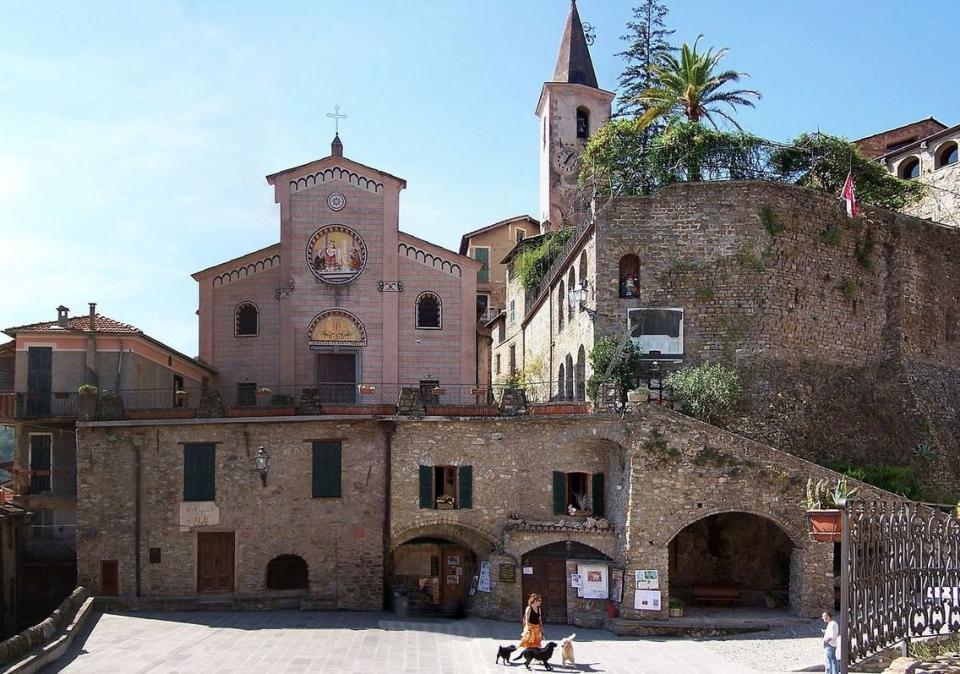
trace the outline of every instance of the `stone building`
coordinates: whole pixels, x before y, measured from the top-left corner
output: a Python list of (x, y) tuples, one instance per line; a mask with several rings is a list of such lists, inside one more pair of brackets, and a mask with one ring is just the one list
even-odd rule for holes
[[(669, 597), (694, 599), (712, 585), (736, 586), (735, 601), (754, 606), (773, 593), (795, 613), (812, 616), (833, 600), (832, 544), (807, 539), (801, 500), (806, 479), (833, 476), (826, 469), (653, 405), (633, 417), (569, 415), (477, 418), (344, 416), (84, 422), (79, 426), (79, 582), (136, 607), (181, 607), (203, 605), (377, 610), (388, 595), (406, 596), (412, 610), (445, 614), (463, 612), (509, 620), (520, 614), (525, 595), (543, 592), (548, 622), (610, 627), (626, 633), (644, 631), (642, 620), (664, 618)], [(657, 571), (661, 603), (648, 606), (636, 597), (637, 570)], [(569, 586), (570, 574), (596, 573), (595, 582), (578, 590)], [(261, 445), (268, 456), (266, 478), (259, 477), (255, 462)], [(608, 598), (620, 605), (618, 622), (608, 619)]]
[(406, 181), (345, 157), (339, 136), (335, 137), (330, 156), (267, 176), (280, 208), (280, 243), (194, 273), (199, 286), (200, 358), (217, 366), (219, 391), (227, 406), (255, 406), (257, 390), (281, 397), (278, 402), (294, 399), (306, 388), (318, 390), (322, 402), (354, 405), (362, 389), (379, 401), (395, 401), (401, 386), (422, 386), (427, 391), (442, 387), (449, 398), (467, 398), (476, 385), (476, 285), (481, 263), (398, 230), (399, 196)]
[(79, 418), (95, 418), (101, 413), (109, 417), (108, 408), (133, 413), (150, 409), (183, 406), (183, 394), (178, 401), (177, 390), (198, 396), (201, 385), (213, 377), (213, 369), (157, 341), (135, 327), (96, 313), (96, 304), (90, 303), (88, 315), (70, 316), (68, 307), (58, 306), (56, 320), (8, 328), (3, 331), (13, 339), (1, 358), (9, 390), (0, 393), (0, 422), (13, 427), (16, 441), (13, 463), (13, 490), (19, 504), (32, 512), (29, 525), (20, 532), (17, 577), (21, 624), (34, 624), (50, 613), (76, 586), (76, 423)]
[(900, 178), (917, 180), (927, 186), (926, 192), (919, 202), (906, 208), (905, 213), (951, 226), (960, 226), (960, 163), (957, 158), (960, 145), (960, 125), (949, 127), (934, 119), (930, 118), (855, 141), (865, 154), (884, 164), (890, 172)]
[(489, 325), (505, 308), (507, 268), (503, 261), (517, 243), (540, 234), (540, 222), (527, 215), (507, 219), (465, 234), (461, 238), (459, 253), (479, 261), (483, 266), (477, 273), (477, 384), (490, 389), (492, 378), (490, 369), (492, 336)]

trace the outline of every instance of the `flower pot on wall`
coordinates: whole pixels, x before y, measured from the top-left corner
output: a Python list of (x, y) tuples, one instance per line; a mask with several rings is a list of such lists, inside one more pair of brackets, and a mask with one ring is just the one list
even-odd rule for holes
[(810, 533), (813, 540), (823, 542), (839, 542), (841, 539), (841, 512), (838, 510), (808, 510), (806, 513)]

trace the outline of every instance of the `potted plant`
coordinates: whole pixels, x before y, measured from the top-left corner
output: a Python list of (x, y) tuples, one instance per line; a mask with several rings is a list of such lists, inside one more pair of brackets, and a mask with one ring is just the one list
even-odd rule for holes
[(814, 540), (824, 542), (837, 542), (841, 540), (841, 513), (835, 506), (856, 494), (857, 488), (849, 488), (846, 477), (841, 477), (831, 491), (827, 479), (816, 480), (809, 478), (805, 489), (804, 505), (811, 535)]
[(455, 498), (451, 495), (442, 495), (437, 497), (436, 498), (436, 508), (444, 510), (450, 510), (454, 509), (455, 505)]
[(376, 392), (376, 387), (373, 385), (364, 384), (360, 384), (358, 388), (361, 395), (374, 395)]
[(272, 395), (272, 391), (268, 387), (262, 386), (256, 389), (255, 393), (256, 397), (263, 399), (264, 398), (268, 398)]
[(682, 617), (684, 612), (684, 603), (682, 599), (678, 598), (670, 598), (668, 606), (668, 612), (670, 617)]
[(88, 395), (98, 395), (98, 387), (94, 385), (88, 384), (83, 384), (78, 387), (78, 392), (81, 396)]
[(178, 403), (182, 405), (182, 404), (186, 404), (189, 398), (189, 392), (183, 389), (179, 389), (175, 391), (175, 397)]
[(568, 512), (571, 516), (582, 515), (588, 515), (592, 514), (592, 500), (590, 496), (582, 493), (574, 493), (574, 499), (576, 503), (576, 507), (572, 504), (568, 506)]

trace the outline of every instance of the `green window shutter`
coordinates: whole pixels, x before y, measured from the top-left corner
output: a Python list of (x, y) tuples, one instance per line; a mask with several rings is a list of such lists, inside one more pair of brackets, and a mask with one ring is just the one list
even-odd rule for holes
[(419, 465), (419, 482), (420, 504), (420, 509), (431, 509), (435, 508), (435, 503), (433, 497), (433, 468), (430, 466)]
[(477, 282), (489, 282), (489, 269), (490, 271), (489, 258), (490, 250), (487, 248), (475, 248), (473, 251), (473, 258), (483, 264), (482, 269), (477, 272)]
[(473, 490), (472, 483), (472, 466), (460, 466), (458, 469), (458, 507), (462, 509), (467, 509), (472, 508), (472, 494)]
[(184, 487), (183, 497), (184, 501), (215, 501), (215, 444), (203, 443), (205, 444), (184, 444), (184, 471), (183, 475)]
[(596, 473), (592, 475), (592, 501), (593, 515), (602, 518), (605, 514), (604, 473)]
[(314, 441), (313, 446), (313, 465), (312, 494), (314, 498), (334, 498), (342, 496), (341, 485), (341, 463), (342, 443), (338, 441)]
[(566, 476), (565, 473), (558, 471), (553, 471), (553, 504), (554, 514), (559, 515), (567, 514)]

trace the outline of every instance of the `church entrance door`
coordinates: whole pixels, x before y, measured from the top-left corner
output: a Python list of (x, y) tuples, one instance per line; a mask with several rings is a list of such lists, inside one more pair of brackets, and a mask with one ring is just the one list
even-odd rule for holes
[(355, 403), (357, 392), (357, 374), (356, 369), (357, 353), (319, 353), (317, 357), (317, 386), (323, 402), (346, 403)]
[(219, 593), (234, 592), (234, 532), (201, 532), (197, 534), (198, 552), (198, 593)]

